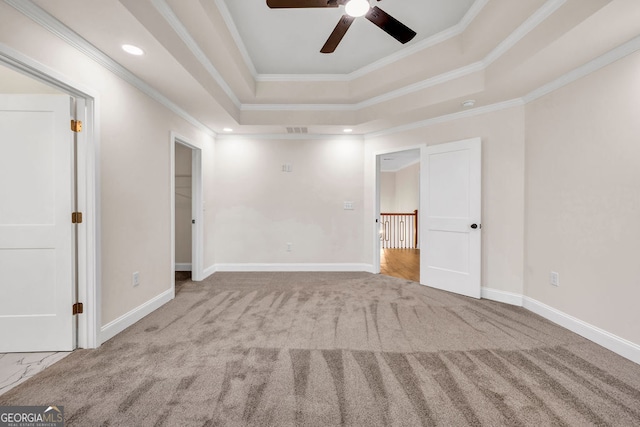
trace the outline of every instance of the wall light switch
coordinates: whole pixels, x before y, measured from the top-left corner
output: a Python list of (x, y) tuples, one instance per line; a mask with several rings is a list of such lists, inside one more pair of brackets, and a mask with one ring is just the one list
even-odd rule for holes
[(292, 172), (292, 165), (287, 163), (282, 165), (282, 172)]
[(354, 203), (351, 201), (344, 201), (344, 210), (354, 210)]

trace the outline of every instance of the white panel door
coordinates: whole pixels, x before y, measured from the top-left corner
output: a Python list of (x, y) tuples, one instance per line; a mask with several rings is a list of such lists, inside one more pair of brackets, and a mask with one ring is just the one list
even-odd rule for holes
[(481, 295), (481, 138), (467, 140), (424, 147), (422, 163), (424, 170), (422, 174), (421, 197), (424, 213), (421, 217), (421, 284), (477, 298)]
[(73, 138), (69, 127), (70, 113), (70, 97), (62, 95), (0, 95), (0, 352), (55, 351), (72, 350), (74, 333), (72, 310), (73, 288), (73, 239), (71, 219), (73, 188)]

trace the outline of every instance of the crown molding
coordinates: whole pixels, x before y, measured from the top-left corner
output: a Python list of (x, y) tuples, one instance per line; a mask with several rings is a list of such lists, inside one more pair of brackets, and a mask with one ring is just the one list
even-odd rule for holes
[(387, 135), (403, 132), (447, 122), (473, 117), (519, 106), (524, 106), (524, 101), (520, 98), (510, 100), (472, 109), (454, 113), (432, 118), (399, 126), (385, 129), (381, 131), (365, 134), (365, 140)]
[(354, 111), (358, 109), (357, 104), (242, 104), (241, 111)]
[(309, 134), (223, 134), (219, 134), (216, 139), (217, 141), (232, 140), (310, 140), (325, 140), (329, 139), (333, 140), (354, 141), (364, 141), (364, 135), (326, 134), (311, 133)]
[[(524, 105), (565, 86), (635, 52), (640, 51), (640, 35), (614, 49), (519, 98), (490, 105), (445, 115), (361, 135), (319, 134), (244, 134), (224, 135), (216, 133), (173, 102), (73, 31), (30, 0), (3, 0), (8, 4), (82, 53), (141, 91), (208, 135), (221, 139), (255, 138), (264, 139), (306, 139), (345, 138), (368, 139), (475, 116), (505, 109)], [(504, 53), (525, 35), (556, 11), (567, 0), (549, 0), (541, 8), (480, 62), (423, 81), (356, 104), (240, 104), (241, 111), (351, 111), (401, 96), (484, 69), (491, 62)], [(165, 0), (152, 0), (157, 3)]]
[(561, 88), (577, 80), (601, 69), (623, 58), (640, 50), (640, 36), (638, 36), (606, 53), (575, 69), (552, 81), (534, 90), (523, 97), (524, 101), (528, 103), (533, 101), (556, 90)]
[[(496, 47), (480, 61), (403, 87), (368, 99), (355, 104), (328, 104), (322, 109), (315, 104), (244, 104), (241, 109), (255, 111), (322, 111), (336, 109), (352, 111), (368, 107), (400, 97), (477, 72), (483, 71), (520, 41), (524, 37), (565, 4), (567, 0), (549, 0), (519, 26)], [(479, 6), (475, 13), (474, 18), (481, 9)], [(340, 81), (334, 75), (332, 81)], [(303, 78), (295, 81), (305, 81)], [(264, 80), (268, 81), (281, 81), (279, 80)], [(466, 25), (471, 21), (470, 17)]]
[(526, 20), (485, 57), (482, 61), (486, 68), (514, 46), (531, 31), (543, 22), (565, 4), (567, 0), (549, 0)]
[(194, 126), (211, 136), (216, 136), (215, 132), (145, 82), (69, 28), (30, 0), (3, 0), (8, 4), (79, 51), (119, 77), (126, 81)]
[(199, 46), (165, 0), (151, 0), (152, 3), (155, 8), (163, 17), (192, 53), (209, 74), (216, 82), (237, 108), (241, 108), (241, 102), (219, 72)]
[(258, 79), (259, 75), (251, 58), (244, 44), (226, 4), (223, 0), (214, 0), (214, 2), (221, 15), (245, 63), (254, 79)]
[[(405, 47), (397, 52), (363, 67), (348, 74), (260, 74), (256, 76), (256, 82), (319, 82), (323, 81), (334, 82), (350, 82), (394, 63), (418, 52), (438, 44), (463, 33), (471, 22), (472, 22), (489, 0), (476, 0), (458, 24), (412, 45)], [(222, 2), (222, 0), (216, 0), (216, 2)]]

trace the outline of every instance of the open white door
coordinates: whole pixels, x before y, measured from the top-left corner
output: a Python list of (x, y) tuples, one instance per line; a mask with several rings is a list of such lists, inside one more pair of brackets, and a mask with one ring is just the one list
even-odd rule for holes
[(421, 175), (421, 193), (422, 209), (420, 278), (422, 284), (432, 287), (480, 299), (481, 292), (481, 138), (475, 138), (461, 141), (430, 146), (423, 149), (422, 156), (423, 173)]
[(69, 124), (70, 116), (70, 97), (65, 95), (0, 95), (0, 294), (0, 352), (67, 351), (74, 349), (74, 334), (72, 308), (74, 282), (73, 267), (73, 239), (71, 217), (73, 202), (73, 139)]

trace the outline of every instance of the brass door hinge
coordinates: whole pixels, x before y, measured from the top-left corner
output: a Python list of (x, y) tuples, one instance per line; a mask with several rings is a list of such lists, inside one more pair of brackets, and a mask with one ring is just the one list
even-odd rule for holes
[(72, 224), (79, 224), (83, 222), (83, 217), (81, 212), (73, 212), (72, 215)]
[(71, 120), (71, 129), (72, 131), (77, 133), (82, 131), (82, 121), (78, 120)]
[(72, 307), (72, 313), (73, 315), (82, 314), (83, 312), (83, 303), (74, 303)]

